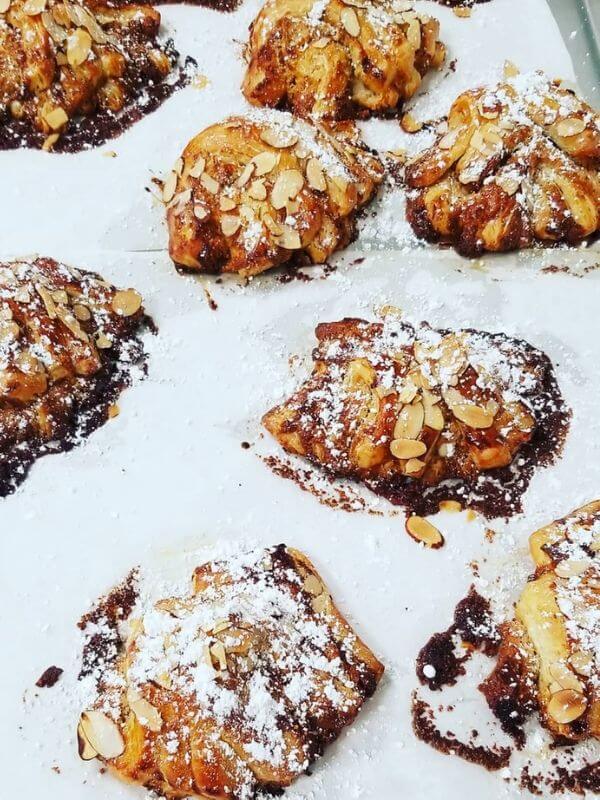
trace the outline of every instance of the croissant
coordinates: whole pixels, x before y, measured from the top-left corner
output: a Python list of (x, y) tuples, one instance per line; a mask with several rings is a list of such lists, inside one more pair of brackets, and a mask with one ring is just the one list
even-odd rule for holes
[(131, 368), (142, 359), (142, 347), (136, 335), (149, 320), (144, 314), (140, 295), (132, 289), (118, 290), (94, 274), (73, 269), (48, 258), (0, 264), (0, 497), (10, 493), (23, 481), (32, 462), (45, 453), (68, 449), (107, 420), (109, 407), (130, 379)]
[[(158, 35), (161, 19), (159, 12), (147, 5), (131, 5), (121, 8), (89, 0), (11, 0), (0, 16), (0, 147), (9, 148), (30, 145), (53, 149), (77, 149), (101, 142), (139, 116), (151, 105), (148, 94), (158, 99), (174, 87), (167, 88), (163, 79), (173, 71), (178, 56), (169, 45), (161, 44)], [(94, 120), (94, 124), (80, 125), (84, 118)]]
[(436, 19), (413, 12), (412, 4), (393, 0), (268, 0), (251, 26), (248, 48), (249, 62), (242, 89), (249, 102), (254, 105), (283, 108), (305, 117), (340, 119), (393, 113), (417, 91), (425, 74), (443, 63), (446, 49), (438, 39), (439, 24)]
[(574, 244), (600, 230), (600, 129), (597, 116), (591, 108), (573, 93), (540, 73), (514, 76), (492, 89), (481, 88), (462, 93), (451, 107), (446, 130), (439, 134), (434, 144), (410, 162), (405, 170), (408, 189), (407, 216), (416, 234), (429, 241), (450, 243), (465, 256), (531, 247), (536, 242)]
[[(114, 630), (117, 622), (92, 613), (82, 625), (90, 628), (83, 671), (96, 683), (96, 702), (81, 715), (78, 730), (80, 753), (83, 759), (99, 758), (122, 779), (139, 783), (167, 798), (198, 797), (250, 800), (261, 790), (277, 794), (307, 768), (356, 716), (379, 682), (384, 668), (343, 619), (311, 562), (299, 551), (280, 545), (209, 562), (195, 570), (192, 585), (173, 597), (139, 603), (130, 618), (128, 640), (115, 643), (111, 660), (96, 632)], [(116, 605), (110, 598), (103, 603), (109, 609)]]
[(323, 127), (313, 127), (282, 112), (257, 111), (245, 117), (234, 117), (208, 128), (190, 141), (164, 185), (163, 198), (166, 202), (170, 256), (178, 267), (205, 272), (236, 272), (250, 276), (285, 263), (301, 255), (314, 263), (324, 263), (332, 253), (348, 244), (355, 236), (355, 214), (372, 199), (383, 176), (383, 168), (378, 159), (366, 150), (351, 126), (338, 129), (335, 136)]
[(535, 575), (526, 585), (515, 607), (515, 618), (502, 626), (502, 640), (496, 668), (481, 687), (491, 708), (510, 730), (516, 721), (522, 723), (529, 712), (536, 708), (545, 726), (558, 741), (579, 741), (592, 737), (600, 738), (600, 558), (600, 501), (595, 501), (533, 533), (530, 539), (530, 549), (536, 568)]
[[(443, 331), (423, 325), (417, 329), (390, 316), (382, 323), (371, 323), (355, 318), (317, 325), (313, 372), (288, 400), (266, 413), (262, 422), (287, 452), (304, 456), (337, 476), (355, 478), (388, 497), (398, 497), (404, 487), (418, 481), (425, 489), (450, 478), (474, 483), (482, 473), (513, 464), (520, 449), (543, 431), (555, 402), (548, 397), (548, 377), (553, 370), (546, 356), (521, 340), (472, 330)], [(547, 436), (552, 439), (555, 431), (548, 429)]]

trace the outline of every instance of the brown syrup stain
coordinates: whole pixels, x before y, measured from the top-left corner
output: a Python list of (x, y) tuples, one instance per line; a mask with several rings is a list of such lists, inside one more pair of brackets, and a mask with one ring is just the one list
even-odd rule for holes
[[(115, 138), (142, 118), (155, 110), (175, 92), (189, 83), (197, 65), (194, 59), (187, 57), (183, 66), (175, 66), (175, 74), (171, 73), (165, 80), (148, 85), (144, 83), (137, 87), (132, 88), (131, 99), (121, 111), (115, 114), (108, 109), (100, 109), (92, 115), (73, 119), (52, 148), (53, 153), (75, 153), (98, 147)], [(26, 122), (0, 116), (0, 150), (10, 150), (22, 148), (30, 148), (41, 149), (48, 135), (39, 131)], [(170, 39), (165, 46), (165, 52), (173, 64), (178, 64), (179, 55)]]
[(62, 675), (64, 671), (63, 669), (56, 666), (49, 666), (37, 680), (35, 685), (40, 688), (51, 688), (56, 685), (56, 684)]
[(565, 274), (577, 278), (582, 278), (591, 273), (594, 272), (600, 268), (600, 262), (586, 266), (580, 269), (576, 269), (566, 265), (549, 265), (540, 269), (541, 273), (548, 274)]
[[(446, 631), (434, 634), (420, 652), (417, 658), (416, 671), (420, 682), (433, 690), (439, 690), (443, 687), (455, 685), (459, 677), (465, 674), (464, 665), (476, 650), (491, 656), (497, 653), (500, 642), (499, 634), (492, 617), (489, 601), (471, 587), (467, 596), (456, 605), (453, 623)], [(455, 644), (457, 637), (463, 642), (464, 653), (457, 656)], [(435, 674), (429, 678), (424, 671), (426, 666), (434, 667)]]

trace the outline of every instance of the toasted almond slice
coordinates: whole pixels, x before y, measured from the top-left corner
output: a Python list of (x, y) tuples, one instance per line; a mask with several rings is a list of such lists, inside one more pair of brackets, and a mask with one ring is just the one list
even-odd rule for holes
[(415, 51), (421, 47), (421, 26), (418, 18), (415, 16), (409, 19), (406, 35), (408, 41)]
[(427, 452), (427, 447), (424, 442), (412, 439), (395, 439), (391, 442), (390, 451), (394, 457), (403, 460), (417, 458), (423, 455)]
[(42, 150), (47, 152), (51, 150), (61, 136), (57, 133), (53, 133), (46, 137), (42, 145)]
[(200, 176), (200, 182), (203, 187), (211, 194), (216, 195), (220, 188), (220, 184), (211, 176), (205, 172)]
[(574, 117), (561, 120), (556, 125), (556, 131), (559, 136), (567, 138), (573, 136), (581, 134), (586, 129), (586, 124), (584, 120), (579, 118)]
[(411, 403), (416, 396), (418, 391), (418, 387), (408, 378), (406, 382), (398, 393), (398, 398), (399, 402), (404, 403)]
[(461, 505), (458, 501), (452, 500), (444, 500), (439, 503), (439, 510), (451, 513), (455, 513), (459, 512), (463, 509)]
[(504, 63), (503, 73), (505, 78), (510, 78), (515, 77), (520, 74), (520, 69), (512, 62), (507, 59)]
[(193, 178), (199, 178), (203, 173), (205, 169), (206, 165), (206, 160), (203, 156), (199, 156), (194, 164), (189, 171), (189, 175)]
[(178, 178), (177, 174), (173, 171), (171, 171), (165, 181), (163, 185), (162, 198), (163, 202), (168, 203), (172, 200), (174, 196), (176, 191)]
[(73, 307), (73, 312), (76, 318), (80, 321), (88, 321), (91, 317), (91, 313), (88, 307), (82, 304), (75, 304)]
[(236, 202), (231, 198), (221, 194), (219, 201), (219, 206), (220, 210), (225, 211), (230, 211), (236, 208)]
[(255, 165), (255, 176), (260, 177), (271, 172), (277, 164), (279, 160), (279, 154), (269, 151), (265, 151), (253, 157), (252, 161)]
[(236, 185), (241, 188), (245, 186), (249, 181), (252, 176), (256, 166), (254, 162), (250, 161), (251, 162), (247, 163), (242, 172), (236, 181)]
[(587, 706), (587, 700), (584, 695), (570, 689), (564, 689), (553, 694), (548, 703), (547, 710), (550, 717), (556, 722), (560, 724), (569, 724), (579, 718), (585, 713)]
[(214, 642), (210, 647), (210, 652), (213, 659), (213, 663), (216, 661), (220, 670), (223, 671), (227, 670), (227, 663), (226, 654), (224, 646), (221, 642)]
[(11, 0), (0, 0), (0, 13), (6, 13), (10, 7), (11, 3)]
[(193, 211), (194, 215), (197, 219), (201, 221), (208, 217), (210, 213), (209, 209), (205, 206), (200, 204), (194, 204)]
[(130, 709), (134, 714), (141, 725), (153, 732), (159, 732), (162, 728), (163, 721), (160, 712), (152, 704), (132, 690), (128, 690), (127, 698)]
[(330, 612), (332, 607), (331, 598), (327, 591), (322, 593), (313, 599), (312, 604), (314, 611), (318, 614), (325, 614)]
[(301, 238), (299, 232), (292, 228), (286, 225), (282, 225), (282, 232), (276, 239), (276, 243), (282, 248), (288, 250), (294, 250), (301, 249), (302, 245)]
[(472, 428), (477, 429), (484, 429), (488, 428), (492, 425), (495, 415), (475, 404), (465, 402), (452, 405), (451, 410), (454, 416), (462, 422)]
[(267, 192), (264, 181), (265, 180), (259, 179), (252, 181), (247, 191), (250, 197), (257, 200), (265, 200), (267, 196)]
[(306, 166), (306, 174), (309, 186), (318, 191), (326, 191), (327, 185), (324, 173), (321, 164), (317, 158), (313, 157), (308, 159)]
[(46, 0), (26, 0), (23, 6), (22, 10), (26, 15), (33, 16), (41, 13), (45, 9), (47, 4)]
[(212, 629), (213, 634), (219, 633), (232, 627), (232, 622), (228, 619), (223, 619), (216, 622)]
[(87, 739), (84, 732), (80, 721), (77, 728), (78, 752), (81, 759), (85, 761), (89, 761), (92, 760), (98, 756), (98, 752), (92, 746)]
[(315, 597), (319, 596), (323, 591), (323, 586), (320, 580), (313, 574), (308, 574), (305, 579), (303, 585), (304, 590)]
[(496, 178), (496, 183), (507, 195), (512, 196), (517, 193), (520, 187), (521, 183), (518, 179), (512, 176), (508, 175), (501, 175)]
[(104, 759), (112, 759), (117, 758), (125, 751), (125, 744), (121, 733), (116, 723), (105, 714), (97, 710), (91, 710), (81, 713), (80, 724), (83, 735), (91, 747)]
[(51, 129), (55, 131), (63, 127), (68, 121), (68, 116), (62, 107), (57, 107), (44, 114), (44, 119)]
[(403, 130), (408, 133), (415, 133), (419, 131), (423, 128), (423, 123), (417, 120), (411, 114), (407, 112), (402, 117), (400, 123)]
[(304, 177), (300, 171), (295, 169), (287, 169), (279, 173), (271, 192), (271, 203), (275, 209), (280, 209), (285, 207), (288, 200), (293, 200), (301, 190), (304, 184)]
[(585, 560), (580, 560), (568, 558), (559, 562), (555, 569), (555, 572), (559, 577), (566, 578), (576, 577), (584, 573), (590, 567), (590, 562)]
[(95, 341), (96, 345), (99, 349), (108, 349), (112, 347), (112, 342), (104, 333), (100, 333), (97, 337)]
[(443, 546), (444, 542), (444, 538), (439, 530), (427, 520), (417, 515), (413, 515), (408, 518), (406, 522), (406, 529), (409, 535), (416, 541), (423, 544), (428, 548), (437, 549)]
[(570, 689), (581, 694), (584, 690), (584, 688), (579, 680), (576, 676), (563, 661), (557, 661), (551, 664), (550, 664), (548, 669), (549, 673), (556, 683), (558, 683), (561, 689)]
[(114, 311), (121, 316), (129, 317), (136, 313), (141, 308), (142, 302), (141, 294), (132, 289), (117, 291), (113, 297), (111, 305)]
[(471, 17), (472, 11), (470, 7), (461, 6), (453, 7), (453, 12), (457, 17), (462, 18), (467, 18)]
[(275, 236), (281, 236), (283, 232), (283, 226), (276, 222), (270, 214), (263, 214), (262, 220), (266, 228)]
[(589, 677), (592, 673), (594, 665), (594, 657), (592, 653), (580, 650), (573, 653), (570, 657), (569, 661), (574, 670), (579, 674), (585, 677)]
[(228, 214), (224, 214), (221, 219), (221, 229), (224, 235), (229, 237), (234, 235), (238, 230), (240, 226), (241, 222), (240, 217), (236, 215)]
[(423, 426), (424, 418), (424, 408), (422, 402), (417, 402), (411, 405), (405, 405), (401, 410), (394, 428), (394, 439), (416, 439), (420, 433)]
[(444, 418), (443, 413), (439, 405), (431, 405), (427, 404), (423, 406), (425, 411), (424, 416), (424, 424), (431, 429), (439, 431), (444, 428)]
[(341, 23), (348, 34), (353, 37), (358, 37), (360, 34), (360, 23), (357, 15), (353, 8), (348, 7), (344, 7), (340, 14)]
[(417, 458), (409, 458), (404, 465), (404, 472), (408, 475), (415, 474), (421, 471), (426, 465), (423, 461)]
[(260, 138), (267, 144), (278, 149), (282, 149), (290, 147), (297, 143), (299, 137), (296, 132), (290, 129), (280, 128), (264, 128), (260, 134)]
[(67, 39), (67, 59), (69, 64), (74, 67), (79, 66), (86, 61), (90, 53), (92, 45), (92, 39), (89, 33), (82, 28), (77, 28)]
[(56, 306), (48, 289), (42, 285), (39, 285), (35, 287), (37, 291), (44, 304), (46, 311), (51, 319), (56, 318)]
[(444, 150), (448, 150), (452, 149), (458, 140), (459, 136), (462, 131), (458, 128), (453, 128), (444, 135), (442, 137), (438, 142), (437, 145), (440, 149)]

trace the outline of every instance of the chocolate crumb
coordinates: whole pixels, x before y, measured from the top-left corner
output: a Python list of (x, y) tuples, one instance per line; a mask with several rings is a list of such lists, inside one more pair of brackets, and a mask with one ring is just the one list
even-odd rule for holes
[(56, 666), (49, 666), (37, 680), (35, 685), (40, 688), (52, 688), (57, 683), (64, 671), (63, 669)]

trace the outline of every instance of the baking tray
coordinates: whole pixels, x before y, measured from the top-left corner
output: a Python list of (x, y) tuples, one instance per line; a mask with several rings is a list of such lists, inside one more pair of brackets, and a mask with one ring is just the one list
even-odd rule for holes
[[(4, 656), (0, 684), (1, 800), (132, 800), (146, 796), (76, 758), (75, 725), (81, 709), (76, 684), (80, 640), (75, 622), (94, 600), (140, 562), (158, 570), (189, 570), (223, 540), (269, 545), (283, 541), (306, 551), (323, 574), (339, 605), (387, 667), (384, 682), (355, 725), (286, 796), (292, 800), (435, 800), (471, 797), (507, 800), (524, 796), (510, 779), (438, 754), (415, 739), (410, 726), (410, 695), (416, 684), (414, 657), (431, 633), (450, 623), (453, 607), (473, 582), (481, 586), (498, 572), (512, 579), (505, 591), (516, 592), (527, 571), (526, 539), (534, 528), (595, 497), (600, 483), (600, 434), (596, 402), (600, 392), (600, 342), (596, 330), (599, 271), (588, 271), (598, 260), (597, 249), (547, 251), (467, 262), (449, 251), (418, 247), (406, 239), (399, 205), (380, 207), (380, 221), (334, 262), (335, 271), (325, 278), (315, 269), (312, 281), (282, 283), (275, 274), (261, 276), (248, 285), (177, 276), (166, 255), (162, 215), (144, 190), (153, 174), (168, 170), (189, 137), (211, 121), (244, 108), (239, 91), (241, 40), (260, 2), (248, 0), (231, 17), (187, 6), (163, 7), (165, 22), (182, 52), (194, 54), (211, 83), (203, 90), (185, 89), (107, 148), (119, 154), (110, 160), (98, 152), (58, 157), (32, 152), (0, 153), (2, 257), (38, 251), (99, 272), (114, 283), (138, 287), (160, 330), (146, 337), (150, 373), (121, 396), (121, 413), (72, 452), (40, 459), (19, 491), (0, 503), (0, 635)], [(552, 468), (538, 471), (525, 498), (525, 512), (508, 524), (492, 523), (497, 533), (493, 546), (485, 543), (486, 521), (442, 513), (435, 520), (448, 540), (442, 551), (424, 551), (405, 535), (403, 513), (363, 492), (366, 509), (351, 514), (322, 504), (294, 484), (272, 474), (260, 458), (276, 450), (258, 426), (259, 416), (293, 387), (307, 368), (316, 323), (349, 315), (372, 317), (385, 304), (397, 305), (410, 320), (426, 319), (434, 326), (474, 326), (524, 338), (549, 354), (574, 417), (563, 458)], [(543, 0), (509, 0), (495, 0), (475, 8), (472, 20), (461, 20), (431, 1), (417, 4), (442, 18), (459, 68), (446, 78), (448, 95), (440, 98), (431, 83), (414, 104), (415, 112), (434, 116), (456, 92), (501, 69), (504, 59), (575, 78), (567, 49)], [(476, 692), (459, 698), (466, 715), (484, 731), (490, 721)], [(399, 142), (395, 123), (375, 122), (366, 131), (374, 142)], [(54, 689), (37, 690), (34, 682), (51, 663), (66, 670)], [(491, 664), (474, 659), (469, 668), (471, 687)], [(213, 312), (205, 300), (206, 285), (219, 307)], [(482, 566), (477, 579), (469, 565), (475, 560)]]

